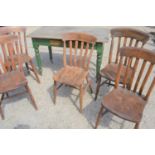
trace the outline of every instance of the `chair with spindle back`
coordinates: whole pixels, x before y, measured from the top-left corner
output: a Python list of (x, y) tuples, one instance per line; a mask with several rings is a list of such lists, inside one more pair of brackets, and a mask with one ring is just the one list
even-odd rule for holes
[[(115, 80), (118, 67), (118, 64), (120, 57), (119, 49), (122, 47), (134, 47), (143, 48), (143, 47), (147, 42), (149, 39), (149, 35), (141, 31), (133, 29), (127, 28), (116, 28), (111, 30), (111, 38), (112, 36), (110, 49), (108, 63), (103, 69), (101, 69), (98, 80), (96, 90), (95, 100), (96, 100), (99, 92), (100, 86), (102, 86), (104, 84), (115, 85), (110, 82), (114, 82), (114, 80)], [(120, 82), (121, 84), (125, 73), (124, 71), (125, 71), (127, 61), (125, 60), (124, 59), (124, 64), (121, 75)], [(132, 69), (131, 67), (129, 72), (132, 73)], [(102, 78), (106, 79), (101, 83)], [(128, 78), (130, 78), (129, 76)]]
[[(142, 118), (143, 112), (148, 99), (155, 85), (155, 78), (153, 70), (155, 63), (155, 52), (148, 50), (140, 48), (126, 47), (120, 49), (120, 55), (121, 57), (119, 61), (119, 66), (115, 82), (115, 89), (114, 89), (109, 93), (105, 96), (103, 98), (100, 111), (98, 115), (95, 128), (97, 128), (101, 117), (103, 113), (104, 110), (106, 110), (126, 120), (136, 123), (134, 128), (138, 128), (140, 122)], [(123, 61), (126, 60), (127, 62), (127, 66), (125, 70), (125, 75), (122, 82), (123, 84), (123, 88), (119, 87), (119, 83), (123, 66)], [(130, 74), (129, 69), (130, 71), (132, 60), (135, 59), (133, 67), (133, 72), (132, 72), (130, 80), (128, 81), (127, 80), (128, 75)], [(128, 82), (128, 87), (127, 85), (127, 81)]]
[[(2, 53), (6, 56), (9, 52), (9, 57), (4, 57), (0, 57), (0, 92), (1, 96), (0, 101), (0, 114), (3, 120), (4, 118), (4, 116), (1, 105), (3, 100), (4, 100), (5, 96), (7, 97), (11, 97), (9, 93), (10, 92), (22, 87), (24, 87), (29, 95), (31, 99), (33, 106), (34, 106), (36, 110), (37, 108), (35, 101), (33, 97), (27, 81), (23, 72), (22, 65), (22, 63), (20, 55), (18, 54), (19, 48), (18, 50), (18, 46), (16, 46), (17, 40), (18, 42), (18, 37), (13, 35), (1, 35), (0, 38), (0, 50), (4, 52)], [(18, 62), (18, 67), (16, 64), (14, 57), (14, 52), (16, 52), (17, 56), (16, 62), (17, 60)]]
[[(19, 51), (19, 55), (22, 62), (25, 63), (26, 67), (29, 73), (30, 69), (35, 75), (37, 82), (40, 83), (39, 77), (38, 76), (37, 71), (32, 61), (32, 59), (28, 53), (28, 50), (26, 36), (26, 28), (24, 27), (3, 27), (1, 28), (0, 29), (0, 35), (11, 34), (9, 35), (14, 35), (18, 36), (18, 42), (16, 42), (16, 46), (18, 46)], [(15, 62), (18, 66), (17, 56), (15, 52), (13, 56), (15, 60)], [(6, 57), (5, 59), (7, 59)]]
[[(80, 112), (82, 112), (83, 104), (83, 95), (88, 85), (92, 93), (91, 83), (90, 79), (88, 79), (89, 74), (88, 69), (89, 71), (89, 65), (91, 60), (92, 54), (94, 50), (94, 46), (96, 41), (96, 38), (93, 36), (88, 34), (82, 33), (75, 33), (71, 32), (73, 33), (68, 33), (63, 35), (64, 46), (63, 59), (64, 67), (57, 72), (54, 76), (53, 78), (54, 80), (54, 103), (56, 102), (56, 98), (57, 90), (59, 87), (57, 87), (57, 83), (59, 82), (59, 83), (71, 86), (80, 90)], [(69, 52), (69, 58), (69, 62), (67, 62), (67, 52)], [(85, 81), (87, 82), (86, 87), (85, 85)], [(67, 47), (69, 47), (69, 51), (68, 51)]]

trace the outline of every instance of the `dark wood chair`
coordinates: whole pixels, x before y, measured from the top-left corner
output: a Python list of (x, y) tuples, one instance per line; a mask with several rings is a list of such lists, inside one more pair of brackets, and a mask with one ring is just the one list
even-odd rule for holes
[[(113, 83), (115, 80), (118, 67), (118, 64), (120, 57), (119, 49), (122, 47), (135, 47), (142, 48), (146, 43), (149, 39), (149, 35), (148, 35), (145, 33), (138, 30), (131, 29), (127, 28), (117, 28), (111, 30), (111, 35), (112, 39), (111, 40), (111, 44), (110, 48), (108, 64), (102, 69), (101, 69), (98, 80), (96, 90), (95, 100), (96, 100), (99, 92), (100, 87), (104, 84), (114, 85)], [(127, 61), (125, 60), (124, 59), (124, 64), (121, 75), (120, 82), (121, 83), (124, 76)], [(103, 77), (105, 79), (102, 83), (101, 81)], [(130, 68), (129, 72), (132, 72), (132, 68)], [(130, 78), (129, 76), (128, 78)]]
[[(26, 91), (29, 95), (31, 99), (33, 106), (34, 106), (36, 110), (37, 108), (35, 101), (33, 97), (27, 81), (23, 72), (22, 65), (22, 63), (20, 55), (18, 55), (18, 50), (19, 52), (18, 46), (16, 46), (17, 40), (18, 42), (18, 37), (13, 35), (3, 35), (5, 36), (0, 36), (0, 45), (2, 52), (3, 50), (4, 55), (8, 54), (6, 53), (8, 52), (10, 56), (7, 60), (5, 56), (5, 63), (4, 62), (4, 57), (0, 57), (0, 92), (1, 96), (0, 101), (0, 114), (3, 120), (4, 118), (4, 116), (1, 105), (3, 100), (4, 100), (5, 96), (8, 97), (13, 97), (8, 93), (19, 88), (24, 87), (25, 87)], [(19, 65), (17, 67), (15, 60), (13, 56), (14, 53), (12, 52), (16, 51), (17, 55), (17, 60)]]
[[(80, 90), (80, 112), (82, 112), (83, 102), (83, 95), (88, 85), (91, 91), (92, 91), (91, 85), (91, 81), (88, 78), (89, 74), (88, 69), (89, 71), (89, 66), (93, 51), (94, 51), (94, 47), (96, 40), (97, 39), (93, 36), (88, 34), (80, 33), (68, 33), (63, 35), (64, 46), (63, 59), (64, 67), (57, 72), (54, 76), (53, 78), (54, 80), (54, 103), (56, 102), (56, 98), (57, 90), (59, 87), (60, 86), (57, 86), (58, 81), (61, 85), (63, 84), (68, 85), (72, 87), (76, 88)], [(69, 51), (69, 60), (67, 60), (66, 56)], [(87, 84), (85, 86), (85, 82), (86, 80)], [(69, 47), (69, 50), (66, 48)]]
[[(19, 53), (20, 59), (24, 64), (25, 62), (26, 67), (29, 73), (30, 70), (31, 71), (33, 72), (35, 76), (38, 83), (40, 83), (39, 77), (38, 76), (37, 71), (32, 61), (32, 59), (28, 53), (27, 43), (26, 38), (26, 28), (24, 27), (3, 27), (1, 28), (0, 29), (0, 35), (9, 34), (18, 36), (18, 43), (17, 41), (16, 46), (19, 46)], [(15, 60), (15, 64), (16, 63), (18, 66), (17, 55), (15, 52), (13, 56)], [(8, 57), (4, 55), (5, 59), (9, 59), (5, 57)]]
[[(153, 68), (155, 64), (155, 52), (148, 50), (140, 48), (127, 47), (125, 48), (121, 48), (120, 51), (120, 56), (121, 56), (116, 78), (115, 83), (115, 89), (114, 89), (109, 93), (105, 96), (103, 98), (100, 111), (98, 115), (96, 123), (95, 128), (97, 128), (101, 117), (102, 116), (104, 111), (108, 111), (126, 120), (136, 123), (134, 128), (138, 128), (140, 122), (142, 118), (143, 112), (148, 99), (155, 85), (155, 77), (153, 72)], [(125, 75), (123, 79), (123, 88), (119, 87), (119, 83), (123, 66), (123, 61), (127, 59), (127, 66), (125, 71)], [(131, 63), (133, 63), (133, 71), (131, 75), (129, 71), (131, 67)], [(129, 83), (129, 85), (126, 85), (128, 76), (130, 76), (131, 77)], [(135, 59), (134, 61), (132, 60)]]

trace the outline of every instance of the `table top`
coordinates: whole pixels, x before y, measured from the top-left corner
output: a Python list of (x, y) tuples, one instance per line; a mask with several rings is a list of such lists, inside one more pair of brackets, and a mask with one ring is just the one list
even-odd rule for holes
[(97, 42), (107, 42), (109, 38), (109, 30), (105, 28), (102, 26), (44, 26), (39, 29), (35, 31), (28, 35), (28, 37), (42, 39), (58, 39), (58, 40), (62, 39), (62, 34), (70, 32), (79, 32), (88, 33), (95, 36), (97, 38)]

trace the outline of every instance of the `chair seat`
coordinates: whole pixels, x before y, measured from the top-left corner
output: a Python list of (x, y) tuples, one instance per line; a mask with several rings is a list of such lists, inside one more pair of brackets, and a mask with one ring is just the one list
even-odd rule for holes
[(88, 75), (88, 71), (85, 71), (84, 69), (77, 67), (71, 66), (67, 66), (61, 69), (55, 74), (53, 78), (54, 80), (59, 82), (65, 84), (73, 86), (78, 87), (82, 84), (83, 84), (84, 80), (85, 80), (87, 75)]
[(2, 93), (13, 90), (21, 86), (21, 85), (25, 85), (27, 82), (26, 78), (25, 77), (23, 72), (17, 71), (13, 71), (3, 74), (0, 75), (0, 93)]
[(102, 101), (103, 106), (109, 110), (111, 112), (124, 119), (134, 122), (140, 122), (140, 121), (142, 117), (143, 110), (146, 103), (146, 101), (142, 99), (142, 98), (138, 96), (134, 93), (126, 89), (120, 88), (116, 88), (118, 89), (113, 89), (110, 93), (103, 98), (103, 103)]
[[(112, 63), (107, 65), (100, 71), (100, 75), (104, 77), (109, 80), (114, 81), (115, 81), (116, 78), (119, 65), (117, 64)], [(122, 69), (120, 77), (120, 83), (122, 83), (125, 75), (126, 70), (126, 66), (123, 66)], [(129, 81), (133, 70), (132, 68), (129, 68), (128, 78), (127, 81)]]

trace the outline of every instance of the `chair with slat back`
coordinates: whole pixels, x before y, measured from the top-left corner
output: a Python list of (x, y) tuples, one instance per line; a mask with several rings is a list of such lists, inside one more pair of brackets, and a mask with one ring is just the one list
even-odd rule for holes
[[(4, 100), (5, 96), (8, 97), (10, 97), (9, 91), (10, 92), (19, 88), (24, 87), (25, 87), (26, 91), (29, 95), (32, 101), (33, 106), (34, 106), (36, 110), (37, 108), (35, 101), (33, 97), (27, 81), (23, 72), (21, 58), (18, 52), (19, 52), (18, 46), (16, 46), (16, 44), (18, 41), (18, 37), (13, 35), (1, 35), (0, 38), (0, 49), (3, 53), (3, 57), (0, 57), (0, 92), (1, 96), (0, 101), (0, 114), (3, 120), (4, 118), (4, 116), (1, 105), (3, 100)], [(17, 58), (15, 62), (14, 56), (14, 52), (16, 52), (17, 56)], [(18, 61), (18, 66), (16, 65), (16, 61)], [(4, 57), (8, 55), (6, 54), (9, 54), (9, 57)]]
[[(97, 129), (102, 114), (104, 109), (105, 110), (109, 111), (118, 116), (126, 120), (136, 123), (134, 128), (138, 128), (140, 122), (142, 118), (143, 112), (148, 99), (155, 85), (155, 76), (153, 70), (155, 63), (155, 51), (152, 51), (140, 48), (129, 47), (125, 47), (120, 49), (120, 55), (121, 57), (119, 61), (119, 66), (115, 82), (115, 89), (113, 89), (110, 93), (103, 97), (102, 105), (96, 122), (96, 126), (95, 126)], [(123, 66), (123, 63), (125, 59), (127, 62), (127, 66), (125, 70), (125, 75), (123, 79), (123, 88), (119, 87), (119, 83)], [(128, 86), (127, 84), (127, 78), (130, 73), (129, 72), (129, 71), (131, 67), (131, 63), (133, 59), (135, 59), (133, 67), (133, 71), (131, 75), (129, 82)]]
[[(149, 39), (149, 35), (141, 31), (133, 29), (127, 28), (116, 28), (111, 30), (111, 44), (109, 54), (108, 64), (102, 69), (101, 68), (100, 74), (98, 80), (96, 91), (95, 99), (96, 101), (99, 92), (100, 86), (102, 86), (104, 84), (115, 85), (111, 83), (115, 81), (115, 80), (118, 67), (118, 63), (120, 58), (120, 54), (119, 49), (122, 47), (134, 47), (143, 48), (143, 47), (147, 42)], [(122, 83), (122, 78), (124, 77), (127, 60), (125, 59), (123, 63), (124, 63), (124, 66), (122, 70), (121, 76), (120, 83)], [(101, 83), (102, 78), (106, 79)], [(130, 73), (132, 72), (132, 68), (130, 68)]]
[[(18, 42), (16, 42), (16, 46), (18, 46), (19, 53), (20, 59), (24, 64), (25, 62), (26, 67), (29, 73), (29, 71), (32, 71), (35, 75), (36, 79), (39, 84), (40, 82), (40, 81), (35, 67), (32, 61), (32, 59), (28, 53), (28, 50), (26, 36), (26, 28), (24, 27), (4, 27), (0, 28), (0, 35), (8, 34), (13, 35), (19, 36), (18, 37)], [(14, 55), (15, 62), (18, 66), (17, 55), (15, 52)], [(5, 55), (3, 56), (6, 57)], [(6, 59), (8, 58), (4, 58)]]
[[(80, 90), (80, 111), (82, 112), (84, 90), (89, 86), (89, 87), (92, 93), (91, 82), (88, 78), (88, 74), (89, 66), (91, 60), (92, 54), (94, 50), (94, 46), (96, 41), (96, 38), (93, 36), (88, 34), (82, 33), (77, 33), (71, 32), (73, 33), (68, 33), (63, 35), (64, 49), (63, 55), (63, 59), (64, 67), (57, 72), (54, 76), (53, 78), (54, 80), (54, 103), (56, 102), (56, 98), (57, 90), (59, 87), (57, 87), (57, 83), (68, 85), (76, 88)], [(67, 53), (69, 53), (69, 61), (67, 58)], [(85, 86), (85, 81), (87, 82), (86, 87)]]

